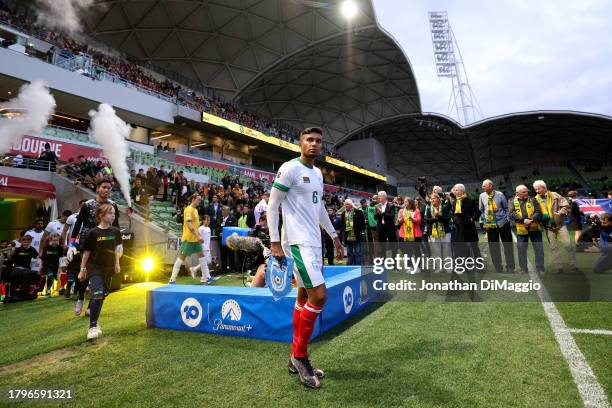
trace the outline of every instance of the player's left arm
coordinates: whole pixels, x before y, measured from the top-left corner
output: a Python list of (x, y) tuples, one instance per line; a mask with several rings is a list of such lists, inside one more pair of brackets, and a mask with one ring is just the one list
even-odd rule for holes
[[(119, 217), (120, 215), (118, 206), (114, 203), (113, 205), (115, 209), (115, 219), (112, 225), (117, 228), (120, 229), (119, 221)], [(123, 249), (122, 240), (121, 243), (117, 246), (116, 251), (119, 255), (120, 258), (123, 254)]]

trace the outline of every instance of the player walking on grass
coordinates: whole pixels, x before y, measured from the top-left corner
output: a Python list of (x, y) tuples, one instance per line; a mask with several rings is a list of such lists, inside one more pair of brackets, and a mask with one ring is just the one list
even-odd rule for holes
[(89, 230), (82, 245), (82, 257), (80, 271), (78, 279), (82, 282), (88, 279), (91, 293), (90, 310), (90, 324), (87, 336), (88, 340), (96, 339), (102, 334), (98, 321), (104, 300), (108, 293), (112, 276), (120, 272), (120, 252), (118, 248), (123, 244), (119, 228), (111, 226), (115, 219), (115, 207), (108, 203), (100, 205), (97, 214), (99, 225)]
[[(98, 210), (101, 205), (107, 203), (113, 206), (115, 214), (113, 226), (119, 228), (119, 211), (117, 205), (109, 197), (112, 185), (108, 180), (102, 180), (96, 184), (96, 197), (87, 201), (81, 206), (70, 234), (67, 256), (68, 262), (77, 262), (81, 265), (80, 254), (85, 238), (89, 230), (93, 228), (98, 224), (97, 215)], [(78, 293), (78, 299), (75, 306), (75, 314), (80, 315), (83, 307), (85, 291), (88, 285), (87, 281), (81, 281), (77, 279), (75, 286)], [(122, 244), (119, 248), (120, 255), (122, 253)], [(67, 268), (72, 269), (70, 263)]]
[(171, 277), (168, 283), (175, 284), (181, 266), (184, 262), (185, 258), (189, 257), (193, 254), (197, 254), (200, 267), (203, 271), (207, 271), (207, 258), (204, 254), (202, 246), (204, 240), (199, 231), (199, 215), (197, 209), (201, 202), (201, 196), (196, 193), (191, 196), (189, 205), (184, 208), (182, 241), (177, 254), (177, 258), (174, 264)]
[[(326, 288), (322, 273), (322, 248), (320, 228), (321, 225), (333, 240), (338, 260), (342, 260), (344, 256), (344, 249), (330, 220), (323, 202), (323, 177), (321, 171), (314, 166), (314, 160), (322, 153), (322, 130), (318, 128), (305, 128), (301, 134), (299, 144), (301, 151), (300, 157), (287, 162), (281, 166), (274, 182), (268, 206), (268, 222), (270, 234), (272, 256), (280, 260), (285, 256), (294, 259), (294, 274), (298, 288), (297, 298), (293, 314), (293, 338), (292, 351), (288, 367), (290, 373), (298, 373), (302, 384), (312, 388), (320, 388), (319, 377), (324, 376), (320, 369), (313, 369), (308, 356), (307, 347), (314, 329), (315, 322), (326, 301)], [(279, 235), (279, 207), (282, 203), (282, 243)]]
[(211, 253), (210, 248), (211, 234), (210, 225), (210, 215), (204, 215), (203, 217), (202, 224), (199, 228), (199, 233), (203, 240), (202, 245), (203, 249), (203, 253), (206, 259), (206, 261), (202, 264), (189, 268), (193, 279), (195, 279), (198, 271), (200, 270), (202, 275), (201, 276), (200, 282), (204, 284), (211, 283), (219, 279), (220, 278), (211, 276), (208, 266), (212, 261)]

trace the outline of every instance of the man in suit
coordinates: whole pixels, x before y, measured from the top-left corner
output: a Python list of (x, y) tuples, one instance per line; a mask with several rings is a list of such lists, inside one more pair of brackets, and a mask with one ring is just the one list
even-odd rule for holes
[(211, 231), (216, 232), (218, 226), (218, 222), (221, 218), (222, 206), (219, 202), (219, 197), (215, 193), (212, 197), (212, 201), (209, 205), (206, 213), (210, 216), (210, 225)]
[(397, 242), (397, 231), (395, 226), (396, 212), (396, 207), (387, 200), (387, 195), (385, 191), (380, 191), (377, 196), (378, 200), (376, 207), (375, 219), (377, 220), (378, 224), (377, 228), (378, 234), (378, 242)]
[[(234, 251), (225, 246), (221, 245), (220, 254), (221, 269), (222, 273), (225, 273), (235, 271), (235, 255)], [(230, 208), (227, 206), (223, 206), (221, 210), (221, 215), (218, 220), (217, 227), (217, 236), (221, 237), (222, 235), (223, 227), (237, 226), (237, 221), (235, 217), (230, 214)]]
[(454, 242), (466, 244), (455, 244), (455, 255), (465, 257), (471, 253), (474, 258), (481, 256), (478, 246), (478, 235), (475, 222), (479, 219), (480, 215), (477, 202), (469, 198), (465, 192), (465, 188), (463, 184), (456, 184), (453, 188), (454, 199), (452, 203), (453, 219), (456, 230), (454, 237)]

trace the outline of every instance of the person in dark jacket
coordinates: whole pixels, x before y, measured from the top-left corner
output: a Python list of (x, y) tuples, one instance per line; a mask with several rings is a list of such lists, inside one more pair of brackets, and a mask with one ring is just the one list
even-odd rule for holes
[(376, 208), (375, 218), (378, 224), (377, 229), (379, 242), (397, 242), (397, 230), (395, 225), (396, 219), (396, 206), (387, 201), (387, 195), (385, 191), (382, 191), (377, 194), (378, 201)]
[(575, 242), (578, 243), (582, 232), (582, 218), (583, 214), (580, 209), (576, 201), (577, 197), (577, 191), (568, 191), (568, 202), (570, 205), (570, 217), (569, 215), (570, 224), (574, 230), (575, 234)]
[(456, 229), (453, 241), (459, 243), (467, 243), (465, 244), (455, 245), (455, 256), (461, 257), (465, 257), (469, 256), (471, 251), (472, 256), (476, 258), (481, 256), (478, 246), (478, 234), (475, 223), (479, 219), (480, 215), (477, 202), (469, 198), (465, 192), (465, 187), (461, 184), (456, 184), (452, 190), (454, 197), (451, 206), (453, 213), (453, 221)]
[(529, 240), (531, 240), (534, 250), (536, 269), (538, 273), (544, 272), (544, 252), (542, 244), (542, 238), (541, 225), (542, 213), (541, 208), (535, 198), (529, 197), (529, 189), (524, 185), (520, 185), (516, 187), (516, 196), (512, 202), (510, 217), (515, 221), (516, 229), (516, 235), (518, 243), (518, 259), (521, 272), (528, 273), (527, 248)]
[[(427, 225), (428, 237), (435, 257), (440, 258), (451, 256), (451, 250), (450, 246), (451, 238), (451, 230), (450, 226), (451, 218), (451, 203), (445, 200), (443, 202), (441, 195), (433, 192), (424, 213), (424, 220)], [(439, 269), (434, 272), (440, 272)]]
[(222, 206), (219, 202), (218, 195), (214, 194), (210, 203), (207, 210), (207, 213), (210, 217), (210, 225), (211, 231), (216, 232), (217, 230), (218, 222), (221, 218)]
[(353, 201), (348, 197), (344, 202), (344, 206), (340, 211), (342, 218), (342, 231), (344, 231), (348, 257), (347, 261), (347, 265), (359, 265), (361, 262), (361, 244), (365, 228), (365, 217), (362, 211), (354, 206)]

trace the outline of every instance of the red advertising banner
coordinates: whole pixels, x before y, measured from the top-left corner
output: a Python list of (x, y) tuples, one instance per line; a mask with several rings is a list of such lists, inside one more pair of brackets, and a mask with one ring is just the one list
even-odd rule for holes
[(53, 184), (45, 182), (7, 175), (0, 175), (0, 192), (14, 193), (22, 195), (42, 196), (44, 197), (51, 198), (55, 197), (55, 187)]
[(12, 147), (11, 154), (21, 154), (28, 157), (37, 158), (44, 149), (45, 144), (49, 143), (53, 152), (57, 155), (60, 161), (67, 161), (71, 158), (76, 158), (80, 155), (84, 155), (86, 158), (95, 162), (99, 160), (105, 162), (107, 160), (101, 155), (102, 149), (90, 147), (80, 144), (31, 136), (24, 136), (21, 141)]
[(209, 160), (177, 154), (176, 157), (176, 162), (183, 165), (194, 164), (202, 166), (215, 168), (223, 170), (227, 170), (235, 174), (239, 174), (254, 179), (262, 179), (267, 180), (270, 184), (274, 179), (276, 173), (273, 173), (257, 170), (236, 165), (221, 163)]

